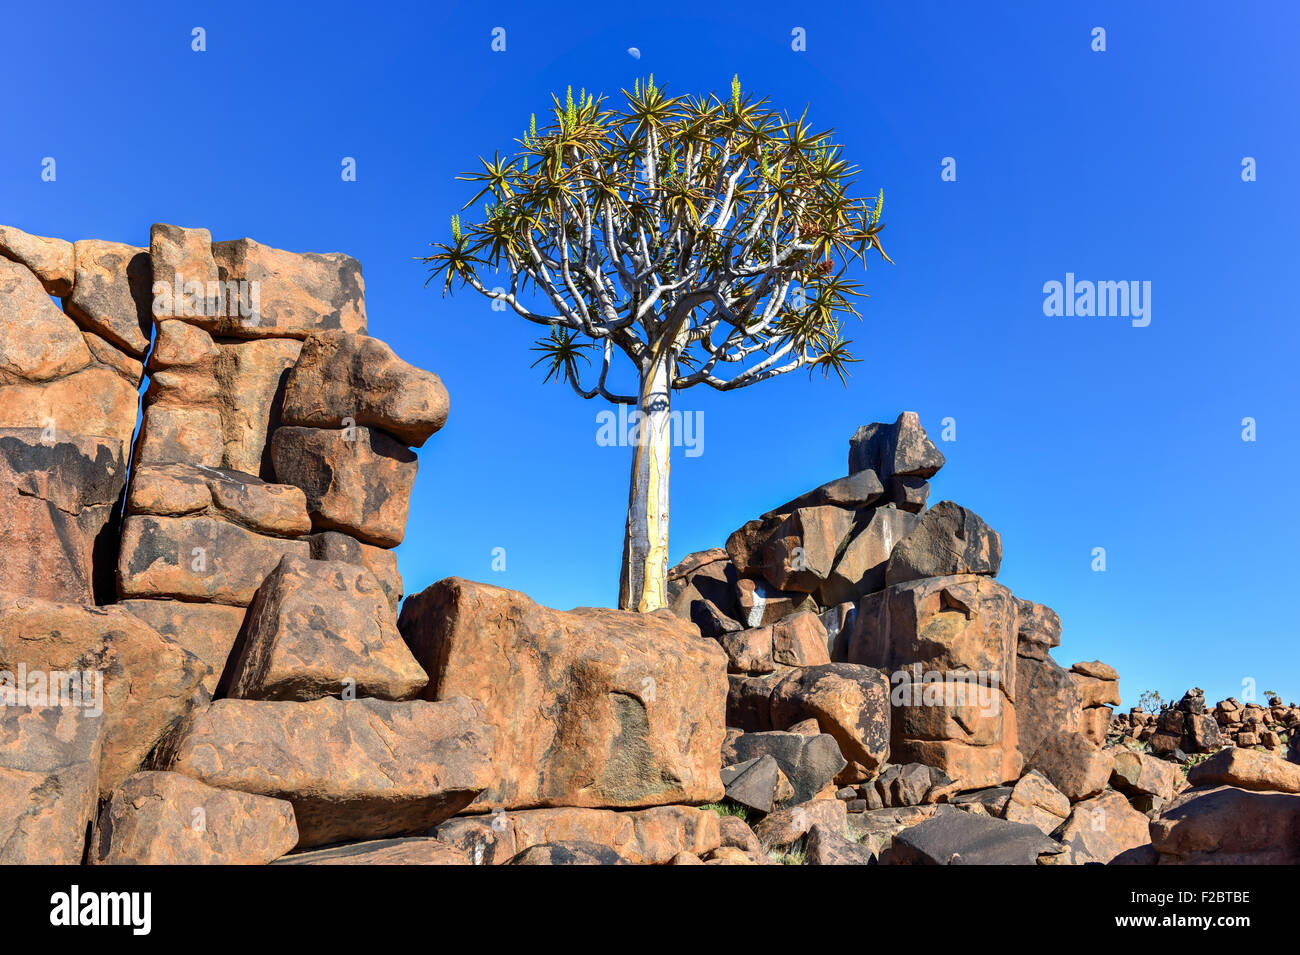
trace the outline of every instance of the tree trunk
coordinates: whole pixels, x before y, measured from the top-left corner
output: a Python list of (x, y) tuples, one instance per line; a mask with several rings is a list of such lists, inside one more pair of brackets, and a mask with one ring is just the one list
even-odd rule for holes
[(669, 482), (671, 438), (670, 407), (671, 357), (656, 358), (641, 380), (638, 398), (639, 417), (631, 473), (629, 499), (620, 583), (619, 608), (647, 612), (666, 606), (666, 576), (668, 568)]

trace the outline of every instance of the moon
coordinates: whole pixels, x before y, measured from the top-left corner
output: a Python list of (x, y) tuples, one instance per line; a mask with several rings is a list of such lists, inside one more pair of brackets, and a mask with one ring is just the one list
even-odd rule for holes
[(640, 50), (635, 47), (630, 47), (627, 51), (629, 55), (636, 59), (640, 59), (641, 55)]

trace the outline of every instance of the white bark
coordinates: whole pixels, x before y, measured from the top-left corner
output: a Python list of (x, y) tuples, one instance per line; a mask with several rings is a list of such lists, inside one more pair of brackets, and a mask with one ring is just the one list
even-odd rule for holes
[(672, 356), (660, 354), (653, 359), (650, 368), (642, 377), (638, 398), (639, 424), (632, 465), (620, 588), (619, 606), (623, 609), (647, 612), (666, 606), (666, 574), (668, 569), (669, 483), (671, 442), (670, 385), (672, 378)]

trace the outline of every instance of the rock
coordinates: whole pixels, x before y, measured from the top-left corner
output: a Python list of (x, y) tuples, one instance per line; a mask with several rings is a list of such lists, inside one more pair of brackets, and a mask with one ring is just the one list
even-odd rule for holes
[(890, 743), (890, 705), (888, 680), (876, 669), (845, 663), (827, 663), (791, 671), (776, 684), (770, 698), (772, 724), (775, 729), (783, 730), (805, 719), (815, 719), (821, 732), (834, 737), (845, 760), (869, 774), (888, 759)]
[(720, 819), (714, 812), (685, 806), (665, 806), (626, 812), (578, 808), (541, 809), (509, 812), (497, 810), (489, 816), (461, 816), (437, 826), (436, 837), (465, 851), (476, 865), (503, 864), (530, 847), (563, 842), (581, 841), (608, 847), (632, 864), (666, 864), (682, 851), (700, 856), (721, 846)]
[(138, 399), (137, 386), (113, 369), (102, 364), (93, 363), (79, 371), (62, 378), (41, 383), (18, 380), (0, 386), (0, 429), (35, 429), (46, 432), (53, 441), (61, 441), (71, 435), (86, 435), (112, 439), (124, 457), (136, 424)]
[(788, 801), (794, 794), (793, 788), (782, 772), (776, 760), (770, 754), (722, 768), (721, 777), (727, 799), (762, 813), (770, 813), (778, 803)]
[(728, 674), (728, 694), (726, 708), (726, 721), (728, 726), (749, 732), (771, 731), (772, 727), (770, 708), (770, 693), (775, 684), (774, 680), (762, 677)]
[(1201, 787), (1229, 786), (1258, 791), (1271, 791), (1294, 794), (1300, 793), (1300, 766), (1270, 754), (1247, 749), (1229, 747), (1218, 751), (1188, 771), (1187, 780), (1191, 785)]
[(738, 618), (746, 628), (763, 627), (803, 610), (816, 610), (816, 603), (806, 594), (790, 594), (774, 590), (760, 581), (741, 578), (736, 585), (737, 602), (739, 609)]
[(224, 691), (222, 677), (233, 663), (232, 654), (246, 615), (246, 607), (217, 604), (204, 604), (171, 600), (136, 599), (122, 601), (119, 606), (138, 617), (164, 637), (176, 641), (208, 669), (201, 679), (201, 686), (212, 696)]
[(354, 258), (338, 253), (294, 253), (268, 247), (248, 238), (212, 243), (211, 251), (223, 282), (248, 282), (250, 293), (255, 282), (258, 292), (258, 307), (252, 315), (228, 315), (213, 323), (205, 323), (210, 331), (223, 335), (244, 338), (278, 337), (303, 339), (314, 333), (333, 330), (364, 334), (367, 330), (361, 265)]
[(1116, 682), (1120, 679), (1118, 672), (1112, 667), (1100, 661), (1082, 661), (1074, 664), (1071, 668), (1072, 672), (1088, 677), (1104, 681)]
[(404, 537), (410, 494), (419, 467), (414, 453), (381, 432), (362, 427), (329, 430), (282, 426), (272, 435), (271, 450), (277, 480), (303, 488), (314, 529), (345, 531), (366, 543), (386, 547), (399, 545)]
[(373, 575), (363, 568), (344, 562), (308, 560), (287, 555), (260, 586), (249, 608), (242, 647), (232, 671), (229, 694), (233, 698), (306, 701), (348, 693), (388, 700), (415, 699), (429, 680), (399, 635), (388, 600)]
[(123, 598), (178, 598), (244, 606), (250, 603), (258, 587), (285, 555), (308, 557), (308, 542), (263, 536), (233, 524), (206, 517), (173, 517), (129, 516), (124, 520), (118, 566), (119, 592)]
[(406, 600), (398, 628), (431, 679), (425, 695), (436, 700), (459, 695), (484, 702), (488, 721), (498, 728), (494, 778), (481, 804), (517, 808), (537, 806), (632, 807), (716, 801), (724, 794), (719, 775), (727, 689), (725, 656), (715, 642), (700, 639), (694, 627), (666, 613), (644, 614), (600, 608), (580, 608), (567, 613), (540, 606), (521, 593), (451, 577)]
[(1104, 746), (1111, 725), (1113, 714), (1112, 708), (1108, 706), (1099, 706), (1083, 709), (1082, 714), (1082, 733), (1098, 746)]
[(846, 476), (830, 481), (810, 491), (763, 515), (763, 518), (779, 515), (791, 514), (801, 508), (814, 508), (829, 505), (854, 511), (869, 507), (877, 502), (884, 495), (884, 489), (876, 473), (868, 468)]
[(430, 827), (460, 811), (490, 784), (494, 731), (484, 720), (482, 706), (467, 700), (393, 702), (370, 699), (342, 701), (327, 698), (305, 703), (230, 699), (216, 701), (192, 717), (162, 761), (167, 769), (197, 778), (210, 785), (288, 800), (293, 804), (303, 849), (343, 841), (382, 837)]
[(509, 865), (614, 865), (627, 864), (614, 850), (596, 843), (579, 841), (568, 841), (530, 846), (509, 861)]
[(886, 566), (885, 581), (888, 585), (925, 578), (967, 574), (996, 576), (1001, 564), (1002, 551), (1000, 535), (972, 511), (950, 501), (942, 501), (921, 515), (919, 522), (894, 548)]
[(100, 767), (100, 790), (105, 796), (138, 768), (187, 710), (206, 670), (199, 660), (172, 641), (160, 635), (136, 616), (117, 606), (93, 607), (45, 601), (29, 597), (0, 598), (0, 671), (17, 673), (21, 665), (29, 673), (62, 674), (70, 679), (76, 674), (81, 703), (92, 717), (101, 713), (104, 726)]
[(280, 427), (286, 380), (299, 355), (301, 343), (288, 339), (266, 339), (253, 341), (219, 343), (213, 374), (217, 387), (217, 405), (221, 420), (222, 465), (229, 469), (270, 477), (275, 473), (267, 436)]
[(1179, 773), (1173, 764), (1147, 753), (1126, 749), (1113, 752), (1110, 784), (1130, 798), (1144, 796), (1156, 797), (1165, 801), (1172, 799), (1177, 789)]
[(915, 412), (903, 412), (892, 425), (878, 422), (862, 426), (855, 433), (850, 441), (849, 470), (850, 475), (866, 469), (874, 470), (883, 483), (896, 475), (929, 479), (946, 463), (944, 457), (926, 434)]
[(286, 865), (472, 865), (467, 853), (433, 838), (423, 837), (407, 837), (354, 843), (330, 848), (292, 854), (279, 859), (273, 864)]
[(1080, 733), (1063, 733), (1047, 736), (1027, 762), (1027, 768), (1039, 771), (1073, 803), (1095, 796), (1104, 790), (1110, 777), (1113, 759)]
[(1003, 813), (1003, 818), (1008, 821), (1033, 825), (1046, 835), (1050, 835), (1065, 822), (1070, 813), (1070, 801), (1039, 772), (1031, 770), (1016, 783)]
[(772, 644), (772, 659), (777, 666), (806, 667), (829, 664), (830, 660), (827, 648), (828, 641), (825, 628), (818, 616), (811, 611), (800, 611), (783, 618), (771, 626)]
[(1017, 636), (1017, 608), (1009, 590), (986, 576), (960, 575), (894, 584), (884, 591), (862, 598), (849, 645), (849, 661), (892, 672), (918, 663), (933, 671), (969, 671), (998, 676), (1002, 690), (1010, 700), (1015, 701), (1015, 656)]
[(1040, 660), (1049, 660), (1048, 654), (1052, 648), (1060, 645), (1062, 627), (1059, 615), (1049, 607), (1016, 597), (1018, 616), (1018, 637), (1017, 652), (1020, 656)]
[(97, 437), (67, 434), (49, 441), (38, 429), (0, 429), (0, 525), (6, 530), (6, 546), (0, 548), (0, 591), (54, 600), (88, 604), (111, 599), (113, 591), (110, 553), (116, 548), (112, 513), (127, 477), (120, 443)]
[(1078, 688), (1082, 705), (1086, 708), (1110, 705), (1118, 705), (1120, 701), (1117, 682), (1102, 680), (1072, 672), (1071, 678)]
[(92, 837), (88, 858), (92, 864), (205, 865), (264, 865), (290, 851), (299, 839), (292, 805), (282, 800), (210, 787), (190, 777), (168, 772), (141, 772), (128, 777), (114, 793), (104, 809)]
[[(0, 865), (31, 864), (76, 865), (82, 863), (86, 834), (97, 805), (99, 768), (105, 721), (75, 707), (30, 707), (7, 704), (0, 706)], [(0, 695), (13, 690), (0, 681)]]
[[(1031, 755), (1048, 735), (1083, 731), (1082, 705), (1078, 689), (1068, 672), (1045, 654), (1042, 658), (1027, 657), (1022, 654), (1016, 660), (1016, 678), (1017, 698), (1016, 711), (1018, 740), (1021, 751)], [(1025, 645), (1022, 631), (1019, 645), (1022, 649)]]
[(805, 865), (869, 865), (875, 863), (875, 856), (870, 849), (845, 837), (841, 830), (817, 822), (810, 828), (805, 840)]
[(400, 360), (386, 343), (374, 338), (342, 332), (321, 332), (308, 338), (287, 382), (283, 415), (285, 424), (318, 428), (341, 428), (350, 424), (378, 428), (406, 444), (419, 447), (445, 424), (449, 409), (449, 396), (439, 377)]
[(155, 287), (153, 312), (156, 318), (166, 317), (193, 320), (215, 330), (218, 316), (224, 316), (233, 305), (236, 315), (239, 299), (238, 289), (228, 289), (219, 285), (220, 274), (212, 254), (210, 231), (203, 228), (187, 228), (156, 222), (150, 228), (150, 251)]
[(719, 817), (720, 848), (732, 848), (742, 851), (755, 862), (762, 862), (765, 857), (758, 837), (744, 820), (736, 816), (726, 815)]
[(141, 358), (149, 351), (152, 323), (152, 267), (147, 250), (121, 243), (96, 240), (80, 240), (74, 243), (74, 283), (70, 294), (64, 301), (65, 310), (83, 327), (94, 332), (134, 357)]
[(764, 573), (764, 559), (763, 548), (767, 541), (781, 524), (787, 515), (783, 514), (775, 514), (748, 522), (728, 536), (725, 550), (736, 572), (742, 577), (754, 576)]
[(74, 260), (73, 243), (60, 239), (42, 237), (28, 234), (10, 226), (0, 226), (0, 255), (24, 266), (37, 277), (47, 295), (60, 298), (67, 296), (71, 291), (74, 274)]
[(1196, 788), (1185, 791), (1150, 825), (1151, 840), (1162, 864), (1268, 865), (1300, 865), (1300, 795), (1271, 792), (1257, 792), (1229, 786), (1208, 789)]
[(277, 536), (296, 537), (311, 531), (311, 522), (306, 509), (306, 498), (301, 489), (290, 485), (270, 484), (251, 474), (236, 471), (183, 464), (138, 465), (133, 474), (127, 504), (129, 513), (159, 516), (187, 516), (205, 514), (232, 522), (259, 533)]
[(950, 799), (950, 805), (965, 810), (971, 810), (977, 807), (983, 810), (983, 814), (1001, 818), (1009, 804), (1014, 787), (1008, 786), (997, 786), (963, 793)]
[(922, 478), (896, 476), (889, 480), (886, 500), (900, 510), (918, 514), (924, 510), (929, 498), (930, 484)]
[(842, 543), (853, 527), (854, 513), (836, 506), (801, 508), (789, 514), (772, 533), (763, 546), (762, 553), (765, 579), (778, 590), (813, 593), (819, 590), (830, 575)]
[(843, 802), (835, 799), (817, 799), (788, 807), (769, 814), (754, 827), (755, 834), (766, 850), (789, 848), (796, 843), (816, 825), (822, 825), (834, 833), (843, 834), (847, 824), (847, 813)]
[(399, 571), (396, 553), (392, 550), (365, 544), (348, 535), (339, 532), (327, 531), (309, 536), (312, 558), (316, 560), (344, 561), (367, 569), (374, 575), (386, 595), (395, 619), (399, 610), (404, 591), (404, 585)]
[[(729, 672), (739, 674), (766, 674), (774, 672), (776, 667), (773, 657), (773, 626), (722, 632), (717, 639), (727, 656)], [(701, 627), (702, 635), (705, 628)]]
[(668, 865), (706, 865), (703, 861), (693, 854), (686, 852), (682, 852), (675, 855)]
[[(679, 617), (697, 622), (704, 636), (714, 638), (724, 632), (739, 629), (739, 610), (736, 600), (736, 584), (739, 577), (723, 549), (715, 549), (690, 555), (668, 573), (667, 590), (670, 609)], [(712, 629), (706, 632), (705, 620), (715, 620)]]
[(34, 382), (42, 382), (66, 376), (90, 365), (92, 357), (79, 327), (53, 303), (36, 276), (21, 265), (0, 257), (0, 372), (1, 380), (10, 376)]
[(881, 590), (885, 585), (886, 567), (894, 547), (916, 527), (919, 518), (915, 515), (893, 507), (883, 507), (871, 511), (865, 521), (860, 518), (857, 526), (850, 536), (825, 583), (818, 592), (818, 601), (824, 605), (855, 602), (865, 595)]
[(1151, 845), (1149, 821), (1145, 815), (1131, 807), (1128, 801), (1119, 792), (1107, 791), (1099, 795), (1074, 804), (1068, 819), (1055, 834), (1056, 838), (1072, 847), (1075, 862), (1081, 864), (1090, 862), (1107, 864), (1123, 853)]
[(905, 829), (893, 837), (892, 845), (883, 861), (892, 865), (1015, 865), (1057, 864), (1067, 849), (1031, 825), (1011, 822), (941, 806), (930, 819)]
[(788, 801), (791, 805), (806, 803), (827, 787), (847, 764), (834, 737), (827, 734), (808, 736), (791, 732), (755, 732), (743, 734), (736, 739), (733, 747), (736, 763), (768, 756), (773, 757), (795, 791)]

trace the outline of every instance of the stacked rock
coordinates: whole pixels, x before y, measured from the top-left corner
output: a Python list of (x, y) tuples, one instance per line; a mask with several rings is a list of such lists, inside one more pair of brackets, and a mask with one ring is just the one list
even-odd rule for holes
[(1112, 667), (1100, 661), (1077, 662), (1071, 669), (1071, 677), (1079, 690), (1082, 707), (1083, 732), (1099, 746), (1105, 745), (1113, 716), (1113, 706), (1119, 704), (1118, 672)]
[(1182, 754), (1210, 753), (1220, 748), (1223, 743), (1216, 720), (1206, 709), (1203, 690), (1194, 687), (1175, 705), (1164, 710), (1157, 719), (1156, 730), (1149, 739), (1149, 745), (1152, 752), (1158, 755), (1171, 756), (1180, 761)]

